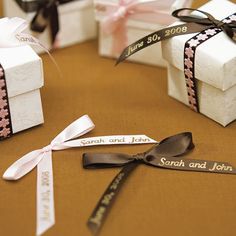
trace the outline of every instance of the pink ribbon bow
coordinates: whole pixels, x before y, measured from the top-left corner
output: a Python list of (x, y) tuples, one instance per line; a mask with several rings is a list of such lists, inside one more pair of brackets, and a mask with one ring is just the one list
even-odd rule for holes
[(158, 13), (157, 9), (153, 8), (153, 6), (147, 3), (151, 3), (156, 1), (150, 0), (119, 0), (118, 4), (115, 8), (115, 11), (112, 11), (104, 20), (101, 24), (102, 30), (105, 34), (112, 34), (113, 36), (113, 45), (112, 52), (115, 54), (120, 54), (122, 51), (127, 45), (128, 40), (127, 36), (126, 25), (127, 21), (131, 15), (132, 15), (140, 13)]

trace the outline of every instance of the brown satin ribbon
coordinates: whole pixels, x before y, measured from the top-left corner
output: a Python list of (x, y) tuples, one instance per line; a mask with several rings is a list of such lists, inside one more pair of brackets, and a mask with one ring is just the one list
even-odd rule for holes
[[(116, 64), (118, 64), (126, 59), (135, 53), (151, 45), (159, 42), (179, 35), (183, 35), (187, 34), (200, 32), (207, 29), (214, 28), (218, 28), (222, 31), (225, 32), (228, 37), (234, 42), (236, 42), (236, 21), (234, 20), (231, 22), (224, 21), (220, 21), (216, 19), (210, 14), (206, 12), (195, 9), (189, 8), (182, 8), (177, 10), (172, 13), (173, 16), (178, 18), (182, 21), (187, 22), (186, 24), (177, 25), (165, 28), (148, 35), (135, 42), (124, 49), (117, 61)], [(203, 17), (188, 15), (180, 15), (181, 11), (182, 12), (188, 11), (195, 11), (200, 12), (207, 17)]]
[(87, 153), (83, 155), (83, 167), (87, 169), (95, 169), (117, 167), (123, 167), (119, 173), (110, 184), (102, 196), (90, 217), (87, 223), (88, 226), (93, 235), (97, 235), (102, 227), (116, 197), (126, 179), (139, 164), (144, 164), (155, 167), (173, 170), (190, 171), (204, 172), (226, 174), (236, 174), (236, 169), (231, 164), (224, 162), (220, 162), (204, 160), (184, 159), (181, 157), (191, 151), (194, 147), (192, 140), (192, 134), (188, 132), (169, 137), (163, 140), (148, 151), (134, 155), (115, 153), (106, 153), (102, 154), (92, 153)]
[(52, 45), (53, 45), (56, 39), (56, 37), (60, 29), (59, 19), (58, 10), (58, 5), (63, 4), (70, 2), (75, 0), (45, 0), (41, 2), (39, 1), (38, 0), (37, 6), (34, 6), (36, 13), (34, 17), (31, 22), (31, 30), (37, 32), (42, 33), (48, 26), (49, 25), (50, 26), (51, 34), (51, 41)]
[(113, 153), (105, 154), (93, 154), (87, 153), (83, 155), (83, 167), (87, 169), (107, 168), (116, 167), (124, 167), (117, 176), (116, 176), (108, 187), (95, 208), (87, 223), (89, 228), (94, 235), (98, 234), (115, 199), (124, 182), (136, 167), (141, 163), (154, 166), (158, 165), (158, 161), (162, 156), (169, 157), (176, 157), (187, 153), (195, 147), (192, 141), (192, 137), (191, 133), (186, 132), (165, 139), (146, 152), (134, 155), (120, 154), (111, 154)]

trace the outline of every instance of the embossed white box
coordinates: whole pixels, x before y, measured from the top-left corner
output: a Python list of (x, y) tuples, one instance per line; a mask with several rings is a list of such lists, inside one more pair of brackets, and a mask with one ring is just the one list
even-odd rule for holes
[[(163, 28), (174, 22), (176, 20), (171, 16), (171, 12), (176, 9), (183, 7), (187, 7), (191, 6), (192, 0), (167, 0), (163, 1), (149, 1), (152, 3), (146, 3), (159, 13), (142, 13), (130, 15), (127, 22), (126, 27), (126, 31), (128, 40), (127, 45), (131, 44), (137, 40), (147, 35)], [(99, 23), (99, 55), (107, 57), (116, 58), (121, 54), (112, 52), (113, 42), (113, 36), (109, 34), (104, 33), (101, 27), (101, 23), (113, 9), (117, 8), (119, 0), (94, 0), (96, 19)], [(167, 63), (162, 59), (161, 44), (155, 44), (136, 53), (129, 58), (127, 60), (139, 63), (165, 67)]]
[[(236, 119), (236, 44), (231, 41), (225, 33), (221, 32), (197, 47), (195, 61), (195, 76), (197, 79), (197, 87), (200, 113), (201, 113), (214, 120), (224, 126)], [(186, 41), (194, 36), (196, 34), (187, 34), (189, 35), (178, 36), (162, 42), (162, 50), (163, 56), (168, 62), (168, 94), (172, 97), (188, 105), (188, 97), (185, 83), (183, 55), (184, 47)], [(226, 0), (213, 0), (199, 8), (202, 10), (210, 13), (217, 19), (221, 20), (235, 13), (236, 11), (236, 4)]]
[(7, 48), (0, 48), (0, 62), (5, 72), (5, 78), (7, 86), (8, 97), (13, 133), (17, 133), (18, 132), (43, 123), (44, 121), (41, 100), (40, 93), (40, 89), (43, 85), (43, 67), (41, 58), (38, 56), (30, 46), (19, 46), (21, 47)]
[[(58, 6), (59, 20), (60, 30), (58, 34), (57, 41), (57, 47), (61, 48), (86, 41), (97, 37), (97, 26), (94, 15), (93, 2), (92, 0), (75, 0)], [(4, 0), (4, 12), (5, 16), (9, 17), (13, 17), (17, 16), (21, 18), (26, 19), (30, 23), (36, 13), (34, 12), (24, 12), (18, 5), (15, 0)], [(52, 47), (51, 42), (50, 27), (47, 27), (43, 33), (38, 33), (31, 31), (27, 31), (31, 34), (37, 37), (44, 46), (49, 49)], [(39, 53), (43, 52), (43, 50), (35, 47), (36, 52)], [(19, 0), (22, 1), (28, 2), (25, 0)]]

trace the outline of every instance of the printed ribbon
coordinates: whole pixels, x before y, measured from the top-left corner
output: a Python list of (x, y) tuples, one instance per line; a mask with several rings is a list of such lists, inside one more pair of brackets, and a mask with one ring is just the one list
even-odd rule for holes
[(144, 135), (129, 135), (107, 136), (79, 139), (74, 139), (91, 131), (95, 126), (90, 118), (86, 114), (72, 123), (59, 134), (53, 140), (49, 145), (29, 153), (24, 156), (11, 165), (6, 171), (2, 177), (6, 180), (17, 180), (24, 176), (37, 166), (37, 235), (41, 235), (48, 229), (54, 225), (55, 221), (54, 205), (53, 186), (52, 152), (56, 150), (62, 150), (70, 148), (89, 146), (100, 145), (125, 144), (133, 144), (156, 143), (156, 141)]
[(49, 1), (39, 2), (38, 5), (36, 14), (34, 17), (31, 22), (31, 30), (41, 33), (46, 29), (48, 25), (50, 25), (51, 37), (51, 42), (54, 48), (56, 45), (56, 37), (59, 31), (59, 20), (58, 9), (58, 5), (61, 4), (67, 3), (72, 1), (74, 0), (47, 0)]
[[(194, 68), (195, 54), (197, 46), (221, 32), (223, 31), (233, 42), (236, 42), (236, 13), (220, 21), (216, 19), (210, 14), (206, 12), (200, 10), (189, 8), (182, 8), (173, 12), (172, 15), (187, 23), (166, 28), (159, 31), (153, 33), (143, 38), (132, 44), (126, 48), (124, 50), (117, 61), (116, 65), (119, 63), (140, 50), (153, 44), (172, 37), (185, 34), (200, 32), (185, 43), (184, 54), (184, 71), (188, 96), (189, 104), (191, 109), (199, 113), (199, 108), (197, 94), (196, 82)], [(190, 15), (180, 15), (180, 13), (187, 10), (190, 11), (196, 11), (201, 13), (207, 17), (204, 18), (198, 16)]]
[(0, 142), (3, 138), (4, 139), (11, 136), (12, 134), (12, 127), (11, 120), (9, 103), (8, 98), (7, 87), (5, 77), (5, 73), (3, 68), (1, 64), (0, 65)]
[(0, 19), (0, 33), (1, 31), (0, 38), (0, 48), (11, 47), (15, 47), (24, 45), (29, 44), (35, 45), (40, 47), (47, 51), (47, 49), (41, 44), (39, 40), (32, 36), (32, 35), (24, 33), (24, 31), (28, 26), (27, 22), (24, 19), (16, 17), (12, 18), (6, 18), (8, 17)]
[[(228, 20), (224, 21), (220, 21), (216, 19), (210, 14), (206, 12), (195, 9), (189, 8), (182, 8), (177, 10), (172, 13), (173, 16), (179, 18), (184, 21), (189, 22), (185, 24), (179, 24), (174, 26), (168, 27), (150, 34), (144, 37), (125, 48), (118, 59), (116, 64), (118, 64), (126, 59), (130, 56), (139, 51), (151, 45), (159, 42), (176, 36), (181, 35), (200, 32), (200, 31), (213, 28), (218, 28), (222, 31), (225, 32), (228, 37), (234, 42), (236, 42), (236, 24), (234, 14), (231, 17), (232, 21), (229, 22)], [(191, 15), (184, 16), (180, 16), (179, 13), (186, 10), (200, 12), (207, 17), (202, 17)]]
[(131, 155), (118, 153), (112, 153), (98, 154), (88, 153), (83, 155), (83, 167), (89, 169), (95, 169), (115, 167), (123, 167), (110, 184), (102, 196), (90, 217), (87, 223), (90, 230), (94, 235), (98, 234), (114, 202), (117, 195), (125, 181), (134, 169), (140, 164), (144, 164), (160, 168), (175, 170), (207, 172), (213, 173), (232, 174), (236, 174), (236, 169), (231, 164), (224, 162), (219, 162), (203, 160), (187, 159), (183, 159), (179, 156), (186, 154), (194, 148), (194, 145), (192, 141), (192, 134), (188, 132), (184, 133), (181, 133), (171, 137), (166, 138), (149, 150), (143, 153), (139, 153), (135, 155)]
[(115, 6), (115, 10), (107, 16), (101, 24), (102, 30), (105, 34), (111, 34), (113, 38), (113, 44), (112, 53), (116, 54), (119, 53), (119, 55), (122, 51), (127, 45), (128, 40), (127, 35), (126, 25), (127, 21), (131, 15), (137, 14), (140, 13), (157, 13), (158, 15), (158, 11), (150, 5), (147, 4), (149, 3), (157, 1), (149, 0), (119, 0), (117, 6)]

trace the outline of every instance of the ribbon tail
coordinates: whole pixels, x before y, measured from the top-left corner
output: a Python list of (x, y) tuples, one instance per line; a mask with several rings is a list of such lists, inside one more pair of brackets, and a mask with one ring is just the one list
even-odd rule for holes
[(55, 46), (56, 41), (56, 37), (59, 31), (59, 18), (57, 4), (55, 3), (51, 6), (50, 21), (51, 38), (51, 42), (54, 49), (56, 45)]
[(120, 20), (119, 24), (113, 34), (112, 55), (119, 56), (124, 49), (127, 45), (128, 43), (128, 39), (126, 26), (127, 18)]
[(211, 161), (206, 160), (186, 159), (177, 159), (174, 157), (160, 157), (156, 158), (150, 158), (150, 160), (146, 160), (145, 162), (149, 165), (162, 168), (173, 170), (187, 171), (206, 172), (210, 173), (227, 174), (231, 174), (235, 175), (236, 173), (236, 168), (235, 168), (229, 163), (225, 162)]
[(90, 217), (87, 223), (88, 227), (92, 233), (93, 235), (97, 235), (105, 221), (106, 218), (116, 198), (118, 193), (125, 182), (125, 181), (132, 172), (138, 165), (138, 162), (131, 162), (123, 168), (110, 184), (102, 196), (93, 212)]
[(38, 165), (37, 168), (37, 230), (36, 235), (39, 236), (41, 235), (55, 224), (55, 217), (54, 200), (53, 179), (52, 155), (52, 154), (51, 150), (50, 152), (45, 153), (42, 160), (41, 161)]
[(111, 53), (115, 56), (119, 56), (120, 54), (128, 44), (128, 40), (126, 27), (127, 17), (119, 19), (115, 19), (114, 16), (109, 16), (101, 23), (102, 31), (107, 35), (112, 35), (112, 41), (113, 39)]

